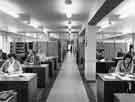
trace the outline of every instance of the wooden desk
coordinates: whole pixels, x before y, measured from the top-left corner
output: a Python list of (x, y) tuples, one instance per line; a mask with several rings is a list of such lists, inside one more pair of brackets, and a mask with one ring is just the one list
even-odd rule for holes
[(37, 80), (38, 78), (37, 82), (38, 80), (37, 84), (38, 88), (45, 88), (48, 82), (48, 72), (49, 74), (48, 68), (48, 64), (42, 64), (40, 65), (22, 65), (22, 67), (24, 71), (24, 72), (29, 73), (37, 73)]
[(48, 64), (49, 66), (49, 76), (50, 78), (54, 77), (55, 73), (54, 68), (54, 59), (53, 61), (52, 57), (47, 57), (46, 61), (40, 63), (43, 64)]
[(112, 79), (108, 79), (103, 77), (106, 75), (109, 75), (107, 74), (97, 74), (97, 102), (113, 102), (113, 94), (116, 93), (123, 93), (123, 92), (125, 93), (127, 89), (128, 82), (132, 82), (131, 83), (135, 81), (135, 80), (122, 80), (118, 78)]
[(135, 94), (134, 94), (126, 93), (128, 94), (124, 93), (119, 93), (121, 94), (117, 93), (115, 94), (114, 95), (114, 102), (135, 102)]
[(1, 74), (0, 79), (0, 91), (7, 90), (14, 90), (18, 93), (17, 96), (18, 100), (17, 98), (18, 101), (16, 102), (34, 102), (34, 100), (33, 100), (35, 97), (37, 89), (37, 78), (36, 74), (32, 73), (24, 73), (23, 76), (25, 77), (13, 76), (15, 77), (11, 76), (13, 77), (2, 76)]
[(96, 73), (108, 73), (110, 69), (110, 68), (115, 66), (115, 62), (113, 61), (102, 61), (104, 62), (99, 61), (97, 62), (96, 63)]
[(51, 57), (46, 57), (51, 60), (51, 58), (54, 62), (54, 70), (57, 70), (58, 68), (58, 56), (49, 56)]

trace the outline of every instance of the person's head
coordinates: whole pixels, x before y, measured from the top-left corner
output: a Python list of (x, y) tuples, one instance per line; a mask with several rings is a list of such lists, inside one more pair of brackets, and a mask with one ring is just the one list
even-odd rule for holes
[(129, 46), (129, 51), (132, 52), (134, 51), (134, 48), (132, 44)]
[(123, 52), (122, 48), (119, 48), (119, 52)]
[(8, 58), (11, 62), (16, 59), (16, 55), (14, 54), (8, 54)]
[(132, 61), (132, 56), (130, 54), (126, 54), (123, 59), (125, 63), (131, 63)]

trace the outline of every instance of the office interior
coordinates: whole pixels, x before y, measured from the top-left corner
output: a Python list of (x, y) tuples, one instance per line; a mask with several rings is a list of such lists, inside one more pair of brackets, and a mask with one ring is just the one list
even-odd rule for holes
[[(135, 0), (0, 0), (0, 102), (134, 102), (135, 97), (135, 66), (134, 68), (135, 60), (135, 11), (134, 13), (135, 5)], [(131, 60), (126, 68), (125, 61), (127, 55)], [(120, 61), (123, 66), (118, 70)], [(13, 63), (9, 61), (13, 58)], [(132, 69), (128, 69), (131, 64)], [(124, 71), (121, 71), (123, 67), (125, 68)]]

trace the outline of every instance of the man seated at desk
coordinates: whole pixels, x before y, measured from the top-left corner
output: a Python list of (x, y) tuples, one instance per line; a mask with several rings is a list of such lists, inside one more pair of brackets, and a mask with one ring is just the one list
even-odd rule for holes
[(34, 63), (34, 54), (32, 49), (29, 49), (29, 50), (28, 54), (24, 63)]
[(17, 60), (16, 61), (16, 57), (15, 54), (10, 54), (9, 53), (8, 58), (1, 67), (0, 70), (1, 73), (16, 74), (19, 74), (23, 72), (20, 62)]
[(30, 48), (29, 53), (30, 54), (28, 54), (26, 59), (24, 63), (27, 64), (40, 64), (40, 62), (39, 57), (38, 57), (36, 52), (31, 50)]
[(96, 50), (96, 57), (97, 61), (103, 60), (104, 58), (104, 50), (103, 50), (99, 49), (101, 50)]
[(134, 64), (132, 58), (133, 57), (129, 54), (126, 54), (123, 59), (124, 60), (120, 60), (117, 64), (115, 71), (116, 72), (129, 73), (133, 73)]
[(117, 53), (117, 57), (123, 57), (124, 55), (122, 48), (121, 47)]
[(40, 62), (42, 62), (46, 61), (47, 58), (44, 51), (40, 50), (39, 50), (37, 55), (39, 58)]

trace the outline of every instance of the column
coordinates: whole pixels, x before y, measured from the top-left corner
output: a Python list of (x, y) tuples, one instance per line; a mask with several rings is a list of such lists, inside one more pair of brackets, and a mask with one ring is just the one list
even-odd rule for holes
[(88, 25), (87, 29), (86, 27), (85, 42), (85, 79), (91, 81), (95, 81), (96, 79), (96, 35), (97, 27), (96, 26), (92, 26)]

